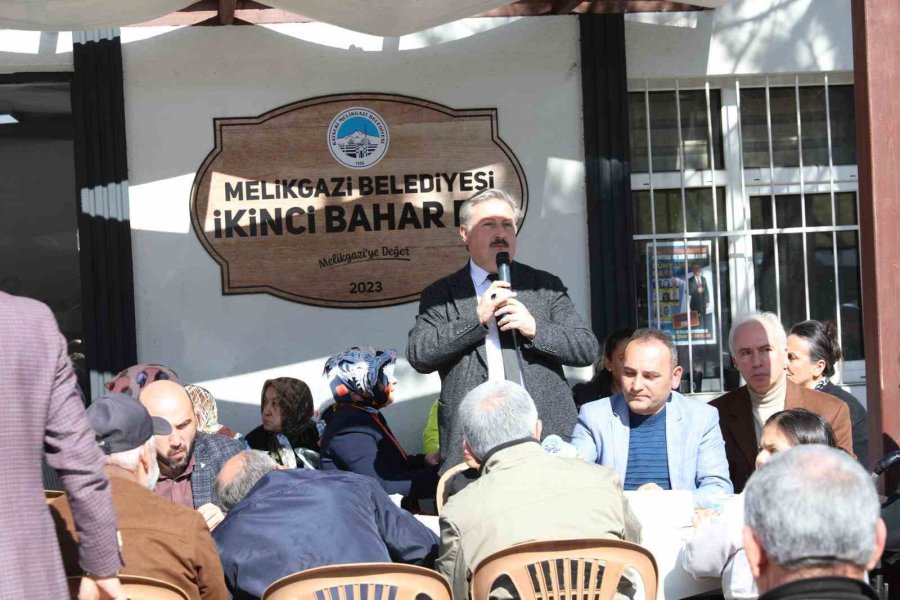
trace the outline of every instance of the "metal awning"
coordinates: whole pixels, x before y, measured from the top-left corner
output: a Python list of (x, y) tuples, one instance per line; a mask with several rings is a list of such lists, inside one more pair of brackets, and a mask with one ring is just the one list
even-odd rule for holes
[(90, 30), (146, 23), (161, 24), (200, 24), (267, 23), (317, 21), (372, 35), (388, 37), (406, 35), (471, 16), (535, 16), (565, 14), (678, 11), (717, 8), (728, 0), (692, 0), (677, 2), (650, 0), (525, 0), (511, 3), (506, 0), (269, 0), (264, 4), (242, 0), (210, 0), (199, 2), (188, 0), (28, 0), (4, 0), (0, 20), (0, 29), (17, 29), (47, 31)]

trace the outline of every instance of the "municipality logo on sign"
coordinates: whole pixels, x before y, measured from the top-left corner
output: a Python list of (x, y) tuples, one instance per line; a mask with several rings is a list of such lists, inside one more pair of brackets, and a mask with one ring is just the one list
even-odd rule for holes
[(376, 112), (363, 107), (353, 107), (342, 111), (333, 118), (328, 129), (328, 146), (333, 157), (344, 166), (356, 169), (368, 168), (379, 162), (385, 155), (389, 144), (389, 134), (387, 124)]

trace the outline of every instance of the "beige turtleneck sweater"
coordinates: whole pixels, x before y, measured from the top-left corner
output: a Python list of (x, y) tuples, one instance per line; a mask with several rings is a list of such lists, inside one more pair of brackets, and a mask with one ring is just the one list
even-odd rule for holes
[(785, 405), (786, 387), (786, 377), (782, 377), (766, 394), (762, 395), (758, 394), (748, 387), (751, 400), (757, 444), (761, 443), (762, 429), (767, 419), (772, 415), (780, 411), (784, 410)]

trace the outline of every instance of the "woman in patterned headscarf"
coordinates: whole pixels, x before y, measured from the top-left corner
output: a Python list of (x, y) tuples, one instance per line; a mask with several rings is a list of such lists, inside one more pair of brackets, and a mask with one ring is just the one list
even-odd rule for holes
[(252, 449), (266, 451), (278, 463), (289, 468), (303, 467), (310, 468), (318, 468), (319, 433), (314, 418), (314, 404), (312, 394), (306, 383), (298, 379), (286, 377), (281, 377), (265, 381), (262, 387), (261, 406), (262, 425), (253, 430), (246, 436), (246, 440)]
[(390, 429), (380, 410), (393, 402), (397, 383), (392, 374), (397, 353), (393, 350), (379, 350), (369, 347), (353, 347), (328, 359), (325, 366), (325, 375), (333, 397), (333, 403), (324, 408), (321, 416), (326, 424), (321, 445), (322, 469), (351, 471), (376, 478), (388, 494), (398, 494), (414, 499), (434, 497), (438, 479), (437, 469), (438, 455), (408, 455)]
[(217, 405), (215, 397), (206, 389), (200, 386), (188, 384), (183, 387), (191, 399), (194, 414), (197, 422), (197, 430), (201, 432), (220, 435), (234, 439), (242, 439), (241, 434), (218, 422)]
[(177, 374), (171, 369), (165, 366), (157, 364), (138, 364), (120, 372), (115, 378), (105, 384), (107, 391), (111, 392), (128, 394), (137, 398), (144, 387), (155, 381), (166, 380), (180, 383)]

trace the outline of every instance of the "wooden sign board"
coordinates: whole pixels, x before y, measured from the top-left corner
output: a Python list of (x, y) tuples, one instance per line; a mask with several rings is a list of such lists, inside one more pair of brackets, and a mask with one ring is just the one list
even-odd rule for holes
[(521, 202), (523, 219), (527, 208), (527, 186), (522, 166), (498, 135), (497, 109), (456, 110), (434, 103), (399, 95), (358, 93), (316, 98), (281, 107), (254, 118), (214, 119), (215, 147), (199, 169), (190, 195), (192, 223), (199, 240), (222, 269), (223, 294), (268, 293), (293, 301), (320, 306), (353, 308), (387, 306), (417, 300), (424, 286), (462, 267), (468, 257), (459, 235), (457, 211), (463, 200), (486, 188), (500, 188)]

